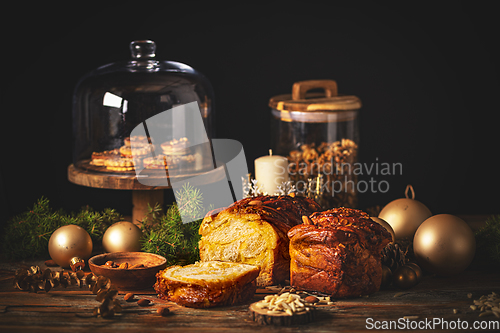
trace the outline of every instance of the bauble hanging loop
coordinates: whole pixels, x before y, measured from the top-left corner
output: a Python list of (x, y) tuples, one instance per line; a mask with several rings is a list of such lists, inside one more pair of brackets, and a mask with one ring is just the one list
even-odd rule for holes
[[(396, 199), (385, 206), (381, 211), (378, 217), (384, 220), (393, 228), (395, 235), (395, 241), (406, 239), (412, 239), (417, 229), (423, 221), (432, 216), (431, 211), (422, 203), (416, 200), (415, 199), (415, 191), (411, 185), (407, 185), (405, 192), (406, 198)], [(408, 192), (411, 190), (412, 198), (408, 198)]]
[(415, 193), (413, 188), (412, 185), (408, 184), (405, 191), (405, 197), (408, 198), (408, 190), (411, 190), (412, 194), (412, 198), (410, 199), (415, 200)]
[(70, 259), (70, 265), (69, 265), (72, 270), (76, 272), (76, 271), (81, 270), (85, 267), (85, 262), (82, 258), (76, 257), (74, 257)]

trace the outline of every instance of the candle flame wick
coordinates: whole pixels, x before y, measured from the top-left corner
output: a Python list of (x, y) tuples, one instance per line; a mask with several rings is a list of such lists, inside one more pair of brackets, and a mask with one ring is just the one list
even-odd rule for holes
[(272, 149), (269, 149), (269, 155), (272, 156)]

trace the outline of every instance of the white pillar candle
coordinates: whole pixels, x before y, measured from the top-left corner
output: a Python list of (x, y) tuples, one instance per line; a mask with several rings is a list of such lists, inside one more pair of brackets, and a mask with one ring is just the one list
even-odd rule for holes
[(270, 150), (269, 156), (264, 156), (260, 157), (255, 160), (255, 178), (257, 181), (257, 185), (262, 192), (267, 192), (268, 195), (273, 195), (278, 193), (278, 186), (289, 180), (288, 169), (288, 160), (284, 156), (272, 155), (272, 150)]

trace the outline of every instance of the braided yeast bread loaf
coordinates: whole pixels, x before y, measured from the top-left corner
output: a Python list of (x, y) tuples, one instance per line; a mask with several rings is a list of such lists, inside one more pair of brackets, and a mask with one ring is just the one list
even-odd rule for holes
[(257, 280), (257, 286), (263, 286), (272, 285), (289, 279), (290, 269), (289, 242), (287, 234), (290, 228), (302, 222), (302, 216), (307, 216), (316, 211), (320, 210), (320, 206), (312, 200), (304, 197), (280, 196), (262, 196), (243, 199), (215, 215), (208, 214), (204, 219), (200, 227), (201, 239), (199, 243), (201, 261), (220, 260), (250, 264), (260, 266), (260, 274)]
[(383, 227), (374, 221), (365, 213), (359, 210), (344, 208), (337, 208), (328, 211), (313, 213), (305, 224), (296, 226), (289, 230), (291, 263), (290, 282), (293, 287), (304, 290), (320, 292), (336, 297), (345, 297), (365, 295), (370, 294), (379, 290), (382, 278), (381, 251), (392, 239), (391, 234)]

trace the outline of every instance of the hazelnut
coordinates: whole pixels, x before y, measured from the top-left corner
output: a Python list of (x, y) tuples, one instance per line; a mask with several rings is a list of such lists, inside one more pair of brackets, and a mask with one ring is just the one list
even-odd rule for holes
[(317, 297), (313, 296), (307, 296), (305, 299), (306, 302), (309, 303), (314, 303), (312, 304), (319, 302), (319, 299)]
[(141, 299), (137, 301), (137, 304), (140, 306), (148, 306), (150, 304), (150, 300), (146, 299)]
[(170, 311), (168, 307), (159, 307), (157, 310), (157, 314), (159, 314), (161, 316), (166, 316), (170, 315)]
[(128, 269), (128, 262), (123, 262), (125, 263), (121, 263), (118, 267), (120, 269)]

